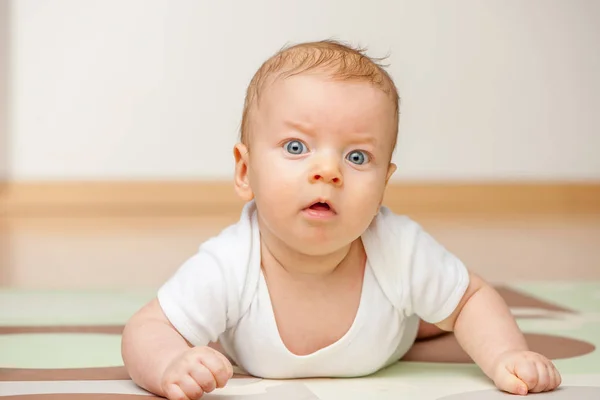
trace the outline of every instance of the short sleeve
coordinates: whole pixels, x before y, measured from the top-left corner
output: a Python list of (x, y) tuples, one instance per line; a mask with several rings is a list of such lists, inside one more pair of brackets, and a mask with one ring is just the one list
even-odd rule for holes
[(223, 262), (212, 252), (206, 250), (201, 247), (199, 252), (186, 261), (167, 282), (160, 287), (157, 296), (160, 304), (168, 319), (183, 337), (195, 346), (203, 346), (218, 339), (219, 335), (226, 330), (228, 305), (228, 294), (229, 288), (226, 279)]
[(407, 277), (409, 284), (410, 299), (412, 311), (426, 322), (437, 323), (447, 318), (455, 310), (467, 289), (469, 282), (469, 272), (463, 263), (417, 224), (417, 229), (414, 230), (414, 240)]
[(382, 208), (363, 237), (363, 241), (371, 266), (378, 277), (379, 284), (390, 300), (404, 316), (417, 315), (426, 322), (437, 323), (448, 317), (457, 307), (469, 284), (469, 274), (467, 269), (459, 259), (440, 244), (417, 223), (406, 216), (396, 214), (386, 207)]

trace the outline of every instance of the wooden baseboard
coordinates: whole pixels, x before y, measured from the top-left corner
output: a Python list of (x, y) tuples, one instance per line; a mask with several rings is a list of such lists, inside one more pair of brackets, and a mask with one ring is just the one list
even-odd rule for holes
[[(213, 214), (238, 213), (243, 204), (236, 196), (231, 182), (217, 181), (198, 181), (190, 182), (170, 181), (152, 182), (15, 182), (5, 183), (0, 186), (0, 203), (2, 214), (8, 217), (106, 216), (189, 216)], [(420, 213), (485, 213), (489, 214), (540, 213), (581, 214), (600, 213), (600, 182), (583, 183), (464, 183), (394, 182), (387, 188), (384, 203), (395, 211), (407, 214)]]

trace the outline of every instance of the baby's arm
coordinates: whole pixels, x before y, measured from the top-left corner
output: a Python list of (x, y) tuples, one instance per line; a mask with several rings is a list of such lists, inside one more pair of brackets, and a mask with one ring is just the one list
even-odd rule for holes
[(126, 367), (133, 381), (143, 388), (161, 396), (165, 397), (160, 384), (163, 373), (170, 361), (190, 348), (186, 341), (174, 328), (163, 313), (158, 302), (155, 298), (139, 311), (129, 320), (124, 329), (122, 341), (122, 356)]
[(139, 311), (129, 320), (124, 329), (122, 341), (122, 356), (127, 370), (133, 381), (141, 387), (157, 395), (171, 399), (184, 398), (199, 398), (206, 392), (210, 392), (216, 387), (223, 387), (233, 373), (232, 366), (226, 358), (216, 351), (206, 346), (193, 348), (176, 330), (170, 323), (156, 298)]
[(453, 331), (460, 345), (479, 366), (482, 370), (500, 389), (517, 394), (525, 394), (529, 391), (536, 392), (552, 390), (560, 385), (560, 376), (551, 361), (539, 354), (529, 351), (526, 341), (508, 307), (502, 298), (494, 289), (475, 274), (470, 273), (470, 284), (460, 303), (451, 316), (436, 325), (444, 330)]

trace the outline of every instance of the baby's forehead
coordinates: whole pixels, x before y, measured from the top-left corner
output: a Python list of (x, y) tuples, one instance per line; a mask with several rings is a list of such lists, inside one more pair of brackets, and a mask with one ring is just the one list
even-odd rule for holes
[(288, 90), (300, 90), (298, 85), (289, 84), (289, 82), (299, 83), (298, 81), (305, 82), (309, 80), (322, 86), (350, 86), (354, 87), (359, 86), (375, 89), (387, 95), (392, 104), (396, 102), (395, 90), (392, 90), (374, 77), (365, 77), (361, 75), (349, 75), (343, 74), (332, 68), (321, 67), (309, 70), (296, 72), (291, 72), (286, 70), (280, 71), (274, 71), (269, 75), (265, 77), (260, 89), (257, 91), (257, 95), (266, 96), (271, 88), (279, 88), (284, 87)]
[[(297, 115), (303, 113), (324, 114), (331, 111), (336, 111), (336, 113), (355, 112), (356, 116), (377, 113), (380, 118), (383, 114), (388, 117), (395, 115), (395, 104), (392, 98), (377, 85), (361, 79), (341, 79), (326, 72), (313, 71), (284, 77), (279, 77), (264, 88), (261, 94), (260, 109), (266, 113), (284, 109)], [(353, 117), (352, 113), (346, 117)]]
[(293, 136), (293, 132), (299, 133), (300, 137), (344, 145), (369, 142), (374, 148), (390, 146), (396, 134), (396, 122), (392, 103), (386, 94), (369, 82), (353, 82), (330, 80), (326, 77), (318, 76), (297, 75), (274, 84), (271, 90), (266, 90), (254, 116), (258, 128), (254, 133), (266, 140), (279, 140), (284, 136)]
[(342, 82), (355, 82), (365, 83), (385, 93), (393, 109), (392, 114), (393, 119), (397, 121), (398, 117), (399, 96), (393, 80), (377, 61), (366, 56), (364, 50), (356, 49), (334, 42), (323, 41), (297, 45), (281, 51), (263, 63), (252, 79), (248, 88), (243, 112), (241, 131), (242, 141), (246, 141), (252, 130), (253, 121), (263, 102), (270, 94), (272, 88), (278, 83), (296, 76), (304, 76), (308, 74), (319, 74), (326, 77), (329, 81)]

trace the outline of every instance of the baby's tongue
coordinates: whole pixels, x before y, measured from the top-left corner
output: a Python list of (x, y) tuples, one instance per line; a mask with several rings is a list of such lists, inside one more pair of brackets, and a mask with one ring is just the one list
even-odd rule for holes
[(311, 209), (319, 211), (326, 211), (330, 209), (330, 208), (327, 204), (321, 203), (316, 203), (310, 207)]

